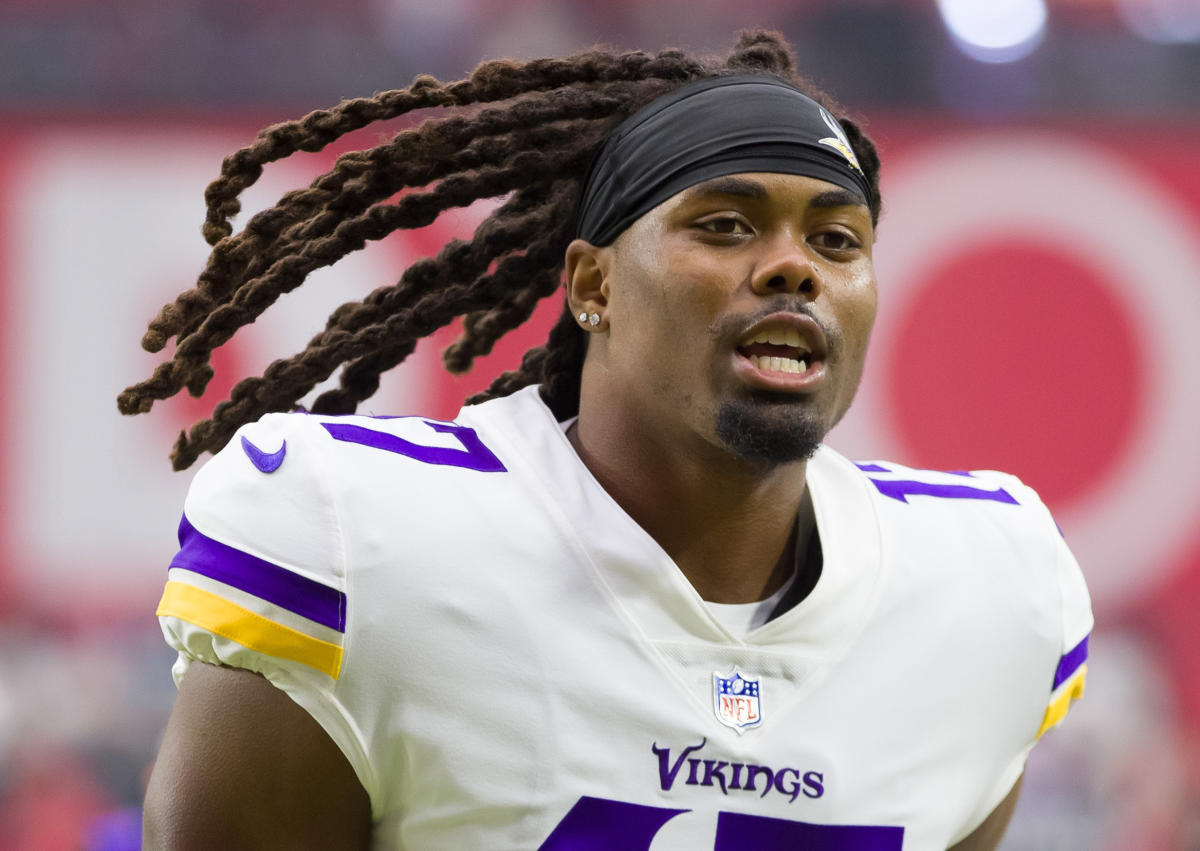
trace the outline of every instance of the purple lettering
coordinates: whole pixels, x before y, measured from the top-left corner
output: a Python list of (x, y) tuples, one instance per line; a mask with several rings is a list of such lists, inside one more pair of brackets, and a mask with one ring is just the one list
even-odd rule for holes
[(704, 779), (701, 784), (704, 786), (712, 786), (714, 777), (718, 780), (723, 794), (727, 794), (726, 785), (726, 780), (723, 773), (723, 769), (729, 764), (724, 761), (718, 762), (707, 758), (704, 762), (705, 770)]
[[(800, 792), (799, 772), (795, 769), (789, 767), (781, 770), (777, 773), (774, 779), (774, 787), (781, 795), (790, 795), (789, 802), (794, 802), (798, 796)], [(785, 786), (785, 777), (789, 772), (796, 778), (791, 781), (790, 786)]]
[(741, 789), (741, 772), (744, 765), (741, 763), (732, 763), (731, 767), (733, 771), (732, 777), (729, 786), (732, 789)]
[(822, 796), (824, 791), (823, 780), (823, 773), (810, 771), (803, 775), (804, 792), (805, 796), (812, 798), (818, 798)]
[(683, 763), (689, 754), (699, 750), (706, 745), (706, 738), (698, 745), (685, 747), (680, 755), (672, 766), (668, 767), (670, 756), (670, 748), (659, 748), (656, 743), (652, 743), (652, 751), (659, 759), (660, 787), (663, 791), (669, 791), (672, 787), (676, 777)]
[(758, 765), (747, 765), (748, 770), (746, 781), (744, 788), (749, 791), (757, 791), (755, 788), (755, 780), (760, 774), (766, 776), (766, 784), (760, 796), (763, 797), (772, 789), (775, 775), (770, 767)]
[[(823, 797), (825, 790), (823, 773), (816, 771), (803, 772), (799, 769), (791, 767), (776, 769), (768, 765), (726, 761), (714, 758), (706, 759), (694, 755), (708, 744), (706, 737), (698, 744), (687, 746), (672, 759), (672, 749), (652, 744), (651, 750), (658, 758), (660, 787), (664, 792), (672, 789), (686, 762), (688, 769), (684, 786), (719, 787), (723, 795), (728, 795), (730, 790), (744, 790), (758, 793), (761, 799), (773, 790), (788, 799), (789, 803), (794, 803), (802, 793), (807, 798), (814, 799)], [(761, 790), (758, 785), (760, 777), (764, 783)]]

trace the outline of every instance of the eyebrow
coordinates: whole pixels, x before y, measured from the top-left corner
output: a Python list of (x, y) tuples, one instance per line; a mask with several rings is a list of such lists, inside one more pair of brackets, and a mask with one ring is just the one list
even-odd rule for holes
[(692, 187), (690, 194), (692, 198), (702, 198), (712, 196), (729, 196), (742, 197), (757, 200), (765, 199), (768, 194), (766, 189), (761, 184), (747, 179), (727, 176), (712, 179)]
[(809, 202), (809, 206), (815, 208), (828, 208), (848, 206), (867, 206), (865, 200), (857, 193), (841, 188), (822, 192), (812, 198)]
[[(715, 196), (731, 196), (759, 200), (767, 198), (768, 192), (764, 186), (753, 180), (729, 176), (715, 178), (692, 187), (689, 191), (690, 199), (698, 199)], [(838, 188), (821, 192), (808, 201), (808, 207), (821, 209), (848, 206), (867, 207), (866, 203), (859, 194), (845, 189)]]

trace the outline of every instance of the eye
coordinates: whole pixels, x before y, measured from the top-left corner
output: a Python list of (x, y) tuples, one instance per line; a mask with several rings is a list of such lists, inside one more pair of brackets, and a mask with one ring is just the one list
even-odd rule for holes
[(749, 224), (740, 216), (721, 214), (697, 222), (697, 227), (709, 233), (722, 236), (740, 236), (753, 234)]
[(854, 251), (862, 247), (861, 241), (853, 235), (845, 231), (836, 229), (819, 232), (810, 237), (810, 241), (820, 249), (833, 253), (846, 253)]

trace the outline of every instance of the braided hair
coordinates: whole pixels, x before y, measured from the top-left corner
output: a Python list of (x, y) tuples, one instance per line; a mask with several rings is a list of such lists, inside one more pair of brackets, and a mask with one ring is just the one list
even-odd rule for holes
[[(486, 198), (505, 198), (468, 240), (451, 240), (435, 256), (412, 263), (395, 283), (337, 308), (303, 351), (270, 364), (261, 376), (242, 379), (210, 416), (181, 434), (170, 457), (176, 471), (189, 467), (202, 452), (222, 448), (237, 428), (269, 412), (294, 409), (306, 394), (340, 368), (339, 386), (318, 396), (310, 408), (315, 413), (348, 414), (378, 389), (381, 374), (406, 359), (420, 340), (462, 316), (462, 334), (442, 355), (448, 371), (464, 373), (505, 334), (528, 319), (539, 301), (560, 288), (566, 247), (574, 236), (575, 210), (593, 156), (611, 129), (650, 101), (695, 79), (724, 74), (773, 74), (805, 90), (835, 115), (843, 111), (796, 73), (791, 49), (778, 33), (744, 32), (725, 61), (693, 59), (680, 51), (613, 53), (595, 49), (566, 58), (485, 61), (467, 78), (450, 84), (419, 75), (409, 87), (355, 100), (262, 130), (253, 143), (224, 159), (220, 176), (207, 187), (204, 238), (213, 249), (196, 285), (162, 308), (142, 339), (143, 349), (158, 353), (175, 337), (174, 356), (117, 398), (122, 414), (143, 413), (183, 389), (200, 397), (213, 375), (210, 354), (313, 272), (397, 230), (425, 227), (446, 210)], [(239, 195), (259, 178), (265, 165), (300, 151), (314, 152), (366, 125), (434, 107), (472, 109), (429, 119), (374, 148), (342, 154), (330, 171), (251, 218), (235, 236), (229, 220), (240, 211)], [(468, 404), (506, 395), (533, 383), (559, 419), (577, 414), (586, 335), (565, 309), (543, 345), (526, 352), (518, 369), (504, 373)], [(840, 121), (873, 188), (872, 216), (877, 220), (879, 160), (872, 143), (851, 120)]]

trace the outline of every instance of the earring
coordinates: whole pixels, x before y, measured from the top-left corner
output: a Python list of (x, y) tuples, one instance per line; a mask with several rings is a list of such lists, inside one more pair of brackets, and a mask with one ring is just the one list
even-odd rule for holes
[(584, 311), (579, 314), (579, 322), (584, 323), (588, 320), (588, 315), (586, 311)]
[(588, 317), (588, 321), (591, 326), (595, 327), (600, 323), (601, 319), (599, 314), (593, 311)]

